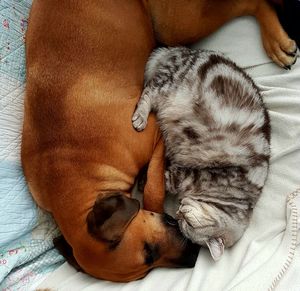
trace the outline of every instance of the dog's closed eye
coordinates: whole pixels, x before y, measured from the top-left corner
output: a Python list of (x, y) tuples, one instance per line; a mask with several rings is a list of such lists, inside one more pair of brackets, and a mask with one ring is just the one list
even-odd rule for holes
[(151, 265), (157, 260), (160, 258), (160, 249), (158, 244), (154, 244), (146, 243), (145, 241), (144, 245), (145, 259), (145, 264), (147, 265)]

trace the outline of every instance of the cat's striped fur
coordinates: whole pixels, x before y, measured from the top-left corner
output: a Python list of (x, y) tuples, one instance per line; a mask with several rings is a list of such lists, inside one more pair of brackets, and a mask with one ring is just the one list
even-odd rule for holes
[(194, 242), (208, 246), (214, 258), (218, 259), (223, 252), (224, 247), (230, 247), (241, 237), (249, 223), (250, 216), (264, 185), (268, 171), (270, 151), (270, 132), (269, 117), (258, 89), (250, 77), (230, 60), (214, 52), (177, 47), (179, 48), (162, 48), (155, 51), (151, 56), (146, 68), (144, 90), (132, 119), (134, 127), (138, 130), (144, 130), (150, 110), (155, 112), (165, 140), (167, 164), (166, 171), (166, 187), (169, 192), (178, 194), (180, 205), (177, 215), (182, 232)]

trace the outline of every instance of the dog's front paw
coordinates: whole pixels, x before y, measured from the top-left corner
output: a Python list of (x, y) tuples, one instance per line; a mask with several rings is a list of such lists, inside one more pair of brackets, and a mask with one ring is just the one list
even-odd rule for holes
[(147, 124), (147, 114), (143, 114), (143, 112), (138, 110), (137, 109), (133, 115), (132, 120), (133, 127), (138, 131), (140, 131), (144, 130)]
[(296, 63), (298, 49), (295, 41), (290, 39), (285, 33), (282, 35), (277, 35), (275, 38), (274, 35), (270, 35), (266, 33), (267, 34), (263, 34), (263, 43), (266, 51), (269, 56), (275, 63), (284, 68), (288, 70)]

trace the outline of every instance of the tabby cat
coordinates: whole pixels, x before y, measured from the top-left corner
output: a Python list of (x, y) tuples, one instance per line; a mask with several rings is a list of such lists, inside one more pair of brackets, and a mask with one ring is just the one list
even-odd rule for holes
[(145, 79), (145, 88), (132, 118), (134, 128), (139, 131), (145, 129), (150, 111), (156, 112), (159, 125), (164, 137), (166, 149), (166, 190), (178, 195), (180, 205), (177, 216), (181, 230), (186, 237), (201, 245), (207, 245), (214, 259), (218, 261), (226, 248), (232, 246), (242, 235), (248, 225), (254, 207), (261, 193), (268, 173), (270, 152), (270, 125), (268, 113), (263, 103), (259, 90), (250, 77), (233, 62), (216, 52), (178, 47), (174, 48), (160, 48), (153, 52), (146, 66)]

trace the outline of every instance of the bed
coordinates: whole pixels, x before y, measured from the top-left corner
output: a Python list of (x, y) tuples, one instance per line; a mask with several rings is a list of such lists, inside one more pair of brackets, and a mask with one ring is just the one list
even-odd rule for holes
[[(194, 45), (196, 47), (216, 50), (231, 58), (251, 75), (261, 90), (263, 97), (270, 112), (272, 130), (271, 141), (272, 158), (269, 176), (261, 198), (256, 207), (249, 227), (240, 241), (233, 247), (227, 251), (220, 261), (214, 263), (207, 250), (201, 249), (195, 267), (191, 269), (154, 269), (144, 279), (128, 283), (114, 283), (95, 279), (85, 274), (75, 271), (59, 254), (53, 247), (52, 239), (60, 233), (49, 214), (38, 208), (32, 199), (23, 176), (20, 160), (20, 147), (23, 112), (25, 69), (24, 40), (31, 0), (1, 0), (0, 5), (0, 207), (0, 290), (33, 290), (47, 288), (55, 290), (82, 290), (86, 291), (101, 290), (164, 290), (178, 291), (187, 290), (215, 291), (232, 290), (238, 291), (251, 290), (278, 290), (287, 291), (300, 290), (300, 248), (299, 244), (300, 204), (300, 62), (296, 63), (291, 71), (283, 70), (274, 65), (265, 54), (260, 39), (259, 27), (253, 18), (245, 17), (234, 20), (209, 37)], [(166, 207), (169, 213), (174, 213), (176, 205), (171, 196), (167, 198)], [(140, 198), (139, 193), (134, 194)]]

